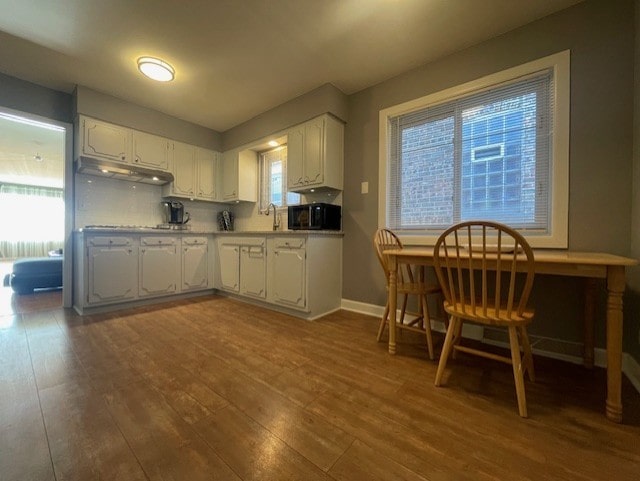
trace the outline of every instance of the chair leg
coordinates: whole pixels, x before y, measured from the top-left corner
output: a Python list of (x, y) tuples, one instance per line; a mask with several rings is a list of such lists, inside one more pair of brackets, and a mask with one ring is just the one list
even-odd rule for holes
[(431, 325), (426, 296), (421, 296), (422, 313), (423, 319), (423, 323), (426, 335), (428, 351), (430, 360), (434, 359), (433, 339), (432, 336)]
[[(463, 323), (462, 319), (457, 318), (456, 327), (453, 340), (452, 342), (453, 346), (455, 346), (459, 344), (462, 338), (462, 333)], [(452, 357), (453, 359), (457, 359), (457, 351), (453, 348)]]
[(515, 326), (508, 327), (509, 333), (511, 352), (513, 370), (517, 397), (518, 407), (520, 416), (525, 418), (528, 417), (527, 412), (526, 400), (523, 373), (523, 368), (518, 337), (518, 328)]
[(400, 314), (399, 321), (400, 324), (404, 324), (404, 318), (405, 316), (407, 303), (408, 299), (408, 295), (406, 293), (404, 296)]
[(453, 341), (454, 333), (456, 329), (458, 320), (457, 318), (451, 317), (445, 338), (436, 374), (435, 382), (435, 386), (440, 386), (445, 367), (453, 346)]
[(380, 342), (385, 326), (386, 325), (388, 321), (389, 309), (389, 303), (387, 302), (379, 327), (377, 335), (377, 342)]
[(535, 374), (532, 354), (531, 347), (526, 329), (526, 327), (522, 326), (519, 329), (520, 337), (524, 352), (523, 361), (524, 368), (527, 372), (529, 378), (531, 382), (535, 382)]

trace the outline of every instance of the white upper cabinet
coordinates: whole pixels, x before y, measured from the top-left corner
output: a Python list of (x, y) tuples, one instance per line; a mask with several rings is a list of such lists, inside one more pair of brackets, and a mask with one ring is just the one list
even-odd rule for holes
[(224, 152), (220, 167), (222, 183), (222, 195), (220, 200), (224, 202), (244, 201), (257, 202), (257, 183), (258, 175), (257, 152), (250, 150), (244, 150), (240, 151), (235, 150)]
[(195, 147), (190, 145), (178, 142), (174, 142), (172, 168), (172, 172), (174, 176), (174, 181), (165, 188), (169, 190), (168, 195), (172, 196), (181, 197), (195, 198), (195, 182), (196, 172)]
[(163, 195), (168, 196), (188, 198), (193, 200), (216, 201), (216, 181), (219, 153), (209, 150), (178, 142), (173, 142), (172, 171), (175, 181), (163, 187)]
[(219, 153), (214, 151), (209, 150), (197, 147), (195, 152), (196, 164), (196, 199), (215, 201), (217, 199), (216, 194), (216, 179), (219, 161)]
[(78, 150), (84, 155), (90, 157), (127, 163), (131, 163), (131, 130), (123, 127), (85, 117), (80, 117), (80, 129), (82, 133), (80, 144)]
[(290, 129), (288, 133), (287, 148), (287, 186), (290, 191), (299, 192), (305, 192), (315, 189), (324, 189), (343, 190), (344, 127), (342, 123), (330, 115), (325, 114), (305, 123)]
[(173, 142), (165, 138), (141, 132), (134, 131), (132, 136), (133, 144), (133, 149), (132, 164), (147, 167), (154, 168), (165, 171), (169, 171), (170, 160), (170, 156), (173, 152), (172, 147)]

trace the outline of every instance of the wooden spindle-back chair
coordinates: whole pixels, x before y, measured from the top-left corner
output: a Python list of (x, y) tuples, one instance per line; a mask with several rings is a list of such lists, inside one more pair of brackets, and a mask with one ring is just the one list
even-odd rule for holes
[[(426, 282), (425, 270), (424, 266), (411, 266), (407, 264), (400, 264), (397, 276), (397, 293), (403, 295), (400, 316), (397, 316), (396, 327), (403, 329), (426, 333), (427, 345), (430, 359), (434, 359), (433, 343), (427, 295), (442, 293), (438, 284)], [(387, 291), (389, 287), (389, 278), (390, 274), (388, 258), (382, 252), (387, 249), (402, 248), (402, 243), (395, 233), (387, 229), (377, 229), (373, 239), (373, 244), (378, 258), (385, 274)], [(379, 342), (389, 319), (389, 304), (388, 299), (378, 330), (377, 339)], [(406, 312), (409, 295), (416, 295), (418, 299), (418, 313)], [(411, 321), (405, 324), (405, 314), (416, 316)]]
[[(449, 355), (456, 350), (512, 364), (513, 368), (519, 412), (522, 417), (527, 417), (527, 410), (523, 374), (527, 370), (530, 380), (534, 380), (533, 361), (526, 326), (533, 320), (534, 311), (527, 306), (534, 279), (534, 255), (527, 241), (516, 231), (500, 223), (485, 221), (471, 221), (460, 223), (449, 228), (439, 237), (434, 248), (434, 267), (445, 298), (444, 309), (451, 316), (435, 380), (436, 386), (440, 386)], [(508, 329), (511, 352), (511, 358), (460, 345), (462, 324), (467, 321), (488, 326), (502, 326)], [(523, 358), (520, 353), (520, 342), (524, 352)]]

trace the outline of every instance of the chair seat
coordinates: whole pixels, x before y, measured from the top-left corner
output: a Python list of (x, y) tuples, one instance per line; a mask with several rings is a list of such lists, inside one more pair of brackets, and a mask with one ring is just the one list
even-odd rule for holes
[(489, 325), (503, 326), (516, 325), (527, 325), (534, 319), (534, 310), (529, 308), (525, 309), (520, 317), (515, 310), (512, 310), (511, 316), (508, 315), (506, 307), (502, 307), (497, 310), (492, 306), (487, 306), (486, 315), (484, 315), (481, 302), (477, 302), (475, 312), (471, 305), (458, 303), (452, 304), (445, 300), (444, 305), (445, 311), (450, 315), (456, 316), (472, 322)]

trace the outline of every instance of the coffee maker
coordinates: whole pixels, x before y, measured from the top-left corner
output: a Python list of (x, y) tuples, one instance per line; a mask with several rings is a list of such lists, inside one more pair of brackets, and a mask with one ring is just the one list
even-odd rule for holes
[(181, 202), (177, 201), (164, 201), (162, 203), (164, 219), (165, 223), (172, 227), (176, 227), (183, 226), (190, 220), (190, 215), (188, 212), (184, 212), (184, 206)]

